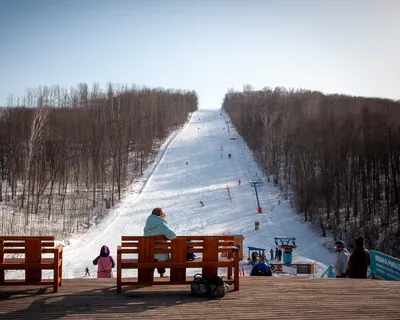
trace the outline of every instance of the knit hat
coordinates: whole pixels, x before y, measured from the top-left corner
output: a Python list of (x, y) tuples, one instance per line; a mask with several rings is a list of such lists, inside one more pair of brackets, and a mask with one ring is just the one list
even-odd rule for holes
[(362, 236), (358, 237), (355, 241), (355, 243), (356, 247), (360, 248), (364, 247), (365, 241), (364, 242), (364, 238), (365, 237)]

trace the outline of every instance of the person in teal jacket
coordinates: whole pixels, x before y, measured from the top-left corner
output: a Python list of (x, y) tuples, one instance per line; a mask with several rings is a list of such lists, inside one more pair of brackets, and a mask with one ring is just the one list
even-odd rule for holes
[[(167, 239), (171, 240), (175, 238), (176, 236), (175, 232), (170, 229), (167, 224), (166, 216), (162, 208), (154, 208), (151, 215), (147, 218), (146, 223), (144, 229), (144, 236), (149, 236), (164, 235)], [(154, 261), (169, 261), (169, 253), (159, 253), (154, 255)], [(161, 277), (166, 277), (165, 272), (166, 272), (165, 268), (156, 268)]]

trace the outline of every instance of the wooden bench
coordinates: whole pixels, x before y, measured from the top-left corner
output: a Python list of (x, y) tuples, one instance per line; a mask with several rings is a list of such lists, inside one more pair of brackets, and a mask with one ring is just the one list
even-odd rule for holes
[[(54, 247), (54, 236), (0, 236), (0, 285), (42, 285), (53, 284), (53, 288), (54, 292), (58, 292), (58, 287), (62, 285), (62, 258), (63, 246)], [(5, 270), (25, 270), (25, 280), (5, 280)], [(53, 280), (47, 281), (42, 281), (42, 270), (54, 270)], [(44, 257), (43, 254), (46, 256), (52, 255), (52, 257)]]
[[(117, 249), (117, 292), (121, 293), (123, 285), (140, 286), (170, 284), (190, 284), (191, 282), (186, 279), (186, 269), (191, 268), (201, 268), (203, 275), (210, 277), (218, 275), (218, 268), (227, 268), (227, 279), (223, 280), (229, 284), (234, 284), (234, 291), (239, 290), (239, 259), (238, 248), (234, 246), (234, 236), (177, 236), (174, 240), (169, 240), (162, 236), (149, 237), (143, 236), (122, 236), (121, 244)], [(170, 277), (165, 281), (154, 281), (154, 268), (170, 268)], [(122, 270), (126, 269), (138, 269), (138, 274), (137, 281), (128, 281), (128, 279), (122, 279)], [(165, 262), (160, 261), (154, 262), (154, 253), (168, 253), (170, 256), (170, 260)], [(197, 258), (191, 261), (186, 261), (186, 253), (194, 253)], [(227, 257), (221, 257), (220, 253), (227, 253)], [(232, 267), (234, 270), (234, 276), (232, 280)]]

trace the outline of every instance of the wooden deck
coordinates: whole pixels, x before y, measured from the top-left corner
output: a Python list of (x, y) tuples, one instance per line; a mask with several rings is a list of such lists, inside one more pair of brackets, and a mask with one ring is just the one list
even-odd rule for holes
[(371, 280), (280, 277), (240, 277), (240, 291), (230, 293), (220, 300), (209, 300), (205, 298), (191, 296), (189, 285), (169, 285), (133, 289), (124, 286), (122, 294), (116, 294), (116, 279), (65, 279), (58, 293), (52, 293), (51, 285), (47, 288), (6, 286), (0, 286), (0, 320), (14, 319), (154, 319), (249, 319), (341, 319), (400, 319), (400, 282)]

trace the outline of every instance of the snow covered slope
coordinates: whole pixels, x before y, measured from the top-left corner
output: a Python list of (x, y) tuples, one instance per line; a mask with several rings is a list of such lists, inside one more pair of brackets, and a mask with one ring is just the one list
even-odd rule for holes
[[(240, 137), (235, 140), (229, 139), (238, 135), (231, 127), (229, 135), (224, 116), (218, 111), (207, 111), (201, 110), (194, 113), (189, 122), (180, 131), (173, 133), (165, 143), (158, 157), (145, 173), (144, 179), (130, 188), (120, 203), (112, 209), (104, 220), (86, 233), (77, 235), (70, 239), (70, 244), (64, 248), (64, 278), (83, 277), (85, 268), (89, 267), (92, 277), (97, 276), (92, 261), (99, 253), (101, 247), (104, 243), (110, 247), (112, 256), (116, 259), (116, 248), (120, 241), (121, 235), (142, 235), (145, 221), (154, 207), (162, 207), (166, 213), (169, 226), (179, 234), (202, 234), (206, 235), (228, 233), (241, 234), (245, 237), (244, 246), (257, 246), (270, 249), (275, 248), (274, 236), (296, 237), (298, 247), (294, 252), (293, 261), (317, 261), (317, 273), (321, 274), (329, 264), (333, 263), (335, 255), (322, 246), (320, 236), (315, 234), (308, 224), (304, 223), (300, 216), (296, 214), (287, 201), (281, 199), (277, 188), (266, 182), (266, 178), (253, 159), (252, 155)], [(257, 215), (257, 204), (253, 189), (248, 181), (257, 177), (265, 181), (264, 186), (259, 188), (259, 195), (264, 214)], [(254, 227), (255, 220), (260, 220), (260, 229), (255, 232)], [(230, 190), (232, 201), (228, 195), (227, 185)], [(205, 207), (200, 206), (200, 201), (204, 201)], [(229, 160), (228, 154), (233, 155)]]

